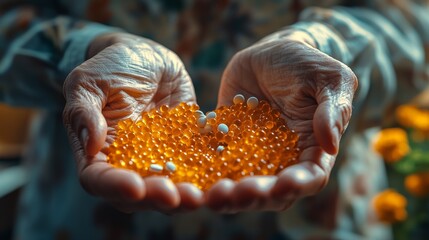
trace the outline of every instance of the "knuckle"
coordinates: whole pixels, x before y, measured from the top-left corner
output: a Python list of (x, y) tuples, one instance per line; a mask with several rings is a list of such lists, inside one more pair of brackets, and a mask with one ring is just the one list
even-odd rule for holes
[(314, 194), (316, 194), (318, 193), (326, 187), (328, 183), (329, 179), (329, 174), (327, 174), (326, 170), (324, 170), (321, 166), (317, 165), (316, 165), (318, 169), (318, 174), (321, 180), (320, 181), (320, 186), (319, 186)]
[(350, 84), (353, 91), (353, 92), (356, 91), (356, 90), (358, 86), (358, 79), (356, 75), (350, 67), (346, 65), (341, 63), (342, 65), (342, 69), (341, 73), (342, 77), (343, 80)]
[(177, 54), (170, 50), (166, 49), (164, 49), (164, 54), (162, 55), (163, 57), (168, 63), (166, 66), (169, 70), (177, 74), (183, 71), (184, 69), (184, 65), (182, 61)]
[(230, 68), (229, 70), (236, 71), (237, 68), (242, 70), (245, 69), (256, 69), (255, 66), (260, 66), (262, 62), (256, 51), (253, 48), (255, 47), (249, 47), (238, 52), (233, 56), (229, 64)]
[(131, 51), (130, 45), (128, 44), (126, 43), (128, 42), (118, 42), (114, 43), (112, 46), (111, 44), (111, 48), (115, 48), (120, 51)]
[(316, 82), (318, 86), (318, 90), (322, 93), (326, 93), (326, 89), (330, 93), (336, 96), (337, 105), (341, 107), (343, 105), (351, 108), (352, 100), (358, 86), (358, 80), (356, 76), (352, 70), (346, 65), (340, 62), (335, 60), (336, 61), (330, 61), (326, 66), (328, 67), (322, 67), (314, 73)]
[(257, 60), (258, 58), (258, 46), (251, 46), (251, 47), (243, 49), (236, 53), (233, 58), (234, 59), (237, 61), (241, 62), (245, 62), (251, 60)]
[(250, 50), (248, 49), (244, 49), (242, 50), (241, 50), (235, 54), (233, 56), (231, 60), (231, 62), (238, 63), (244, 62), (242, 61), (247, 58), (249, 55)]
[(85, 74), (84, 70), (79, 66), (74, 69), (68, 74), (67, 79), (69, 79), (68, 82), (76, 82), (72, 80), (78, 80), (84, 78)]
[(78, 66), (69, 73), (64, 82), (63, 87), (63, 94), (66, 100), (67, 101), (69, 97), (69, 93), (74, 89), (75, 89), (78, 84), (83, 80), (85, 79), (86, 74), (84, 70), (83, 70), (81, 66)]

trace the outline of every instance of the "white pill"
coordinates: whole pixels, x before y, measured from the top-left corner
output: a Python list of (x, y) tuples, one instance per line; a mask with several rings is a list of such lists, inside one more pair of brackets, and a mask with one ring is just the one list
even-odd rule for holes
[(160, 165), (156, 164), (151, 164), (149, 170), (149, 171), (153, 172), (157, 172), (157, 173), (162, 171), (163, 169), (164, 168)]
[(167, 162), (166, 165), (166, 169), (171, 172), (175, 172), (176, 171), (176, 167), (174, 163), (172, 162)]
[(217, 116), (215, 112), (211, 111), (212, 112), (208, 112), (206, 115), (208, 119), (216, 118), (216, 116)]
[(197, 119), (201, 117), (202, 116), (204, 116), (204, 113), (202, 111), (198, 110), (197, 109), (194, 113), (194, 114)]
[(208, 112), (206, 115), (208, 119), (212, 118), (216, 118), (216, 113), (214, 112)]
[(220, 154), (223, 150), (224, 152), (225, 147), (221, 145), (219, 145), (216, 150), (217, 154)]
[(218, 131), (219, 131), (225, 134), (228, 133), (229, 129), (227, 125), (222, 123), (218, 125)]
[(207, 122), (207, 118), (203, 115), (204, 116), (199, 117), (197, 121), (197, 123), (198, 127), (203, 128), (205, 127)]
[(243, 103), (245, 101), (245, 97), (241, 94), (236, 94), (238, 95), (235, 95), (233, 99), (233, 103), (236, 104)]
[(253, 109), (257, 107), (259, 102), (259, 100), (255, 97), (250, 97), (247, 101), (247, 106), (251, 109)]

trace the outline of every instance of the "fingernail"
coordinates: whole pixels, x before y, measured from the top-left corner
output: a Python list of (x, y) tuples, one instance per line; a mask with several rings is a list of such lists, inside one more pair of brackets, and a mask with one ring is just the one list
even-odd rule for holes
[(87, 144), (88, 140), (88, 130), (85, 128), (83, 128), (80, 133), (79, 135), (79, 139), (81, 143), (84, 150), (86, 151)]

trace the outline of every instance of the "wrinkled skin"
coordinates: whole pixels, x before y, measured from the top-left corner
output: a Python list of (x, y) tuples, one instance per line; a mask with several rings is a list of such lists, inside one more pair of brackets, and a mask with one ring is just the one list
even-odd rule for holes
[(143, 111), (165, 104), (173, 106), (181, 102), (195, 102), (195, 96), (191, 81), (182, 64), (176, 55), (154, 42), (131, 35), (119, 34), (97, 38), (91, 46), (88, 54), (90, 59), (75, 69), (68, 77), (63, 88), (67, 102), (64, 114), (64, 119), (77, 162), (80, 180), (83, 186), (89, 193), (107, 199), (121, 210), (128, 212), (150, 209), (171, 213), (194, 209), (204, 204), (219, 212), (234, 212), (254, 210), (284, 210), (299, 198), (317, 193), (326, 184), (338, 150), (339, 141), (351, 115), (351, 102), (358, 83), (351, 70), (346, 66), (315, 49), (308, 35), (298, 33), (273, 35), (235, 55), (224, 72), (219, 95), (219, 105), (230, 105), (234, 96), (238, 93), (267, 100), (282, 111), (290, 127), (300, 134), (299, 146), (302, 151), (298, 164), (284, 170), (276, 176), (250, 177), (235, 182), (225, 179), (215, 184), (205, 195), (192, 185), (185, 183), (175, 185), (168, 179), (153, 177), (143, 178), (130, 171), (112, 168), (106, 162), (105, 149), (113, 140), (115, 126), (120, 119), (135, 118)]
[(357, 86), (357, 80), (353, 72), (345, 65), (314, 48), (314, 44), (309, 36), (303, 33), (286, 31), (266, 37), (260, 42), (236, 54), (231, 61), (224, 72), (220, 88), (218, 105), (230, 105), (234, 96), (239, 92), (247, 97), (252, 96), (269, 101), (273, 106), (281, 111), (289, 126), (299, 134), (300, 140), (298, 145), (302, 152), (298, 164), (285, 169), (276, 176), (252, 177), (247, 177), (236, 183), (229, 180), (220, 181), (207, 193), (208, 205), (214, 209), (223, 212), (231, 212), (255, 210), (284, 210), (299, 198), (316, 194), (326, 185), (338, 151), (339, 141), (351, 117), (353, 96)]
[(176, 55), (162, 46), (149, 40), (126, 34), (114, 34), (100, 37), (93, 41), (88, 53), (90, 58), (71, 72), (64, 83), (64, 92), (66, 103), (63, 118), (77, 163), (79, 178), (83, 187), (91, 194), (105, 198), (121, 210), (128, 212), (146, 209), (151, 209), (166, 212), (172, 212), (198, 208), (203, 202), (203, 193), (193, 185), (184, 183), (175, 185), (168, 179), (160, 177), (141, 178), (138, 174), (131, 171), (113, 168), (106, 161), (105, 151), (109, 144), (113, 142), (116, 126), (119, 120), (130, 118), (135, 119), (144, 111), (166, 104), (173, 106), (181, 102), (195, 103), (195, 94), (191, 80), (182, 63)]

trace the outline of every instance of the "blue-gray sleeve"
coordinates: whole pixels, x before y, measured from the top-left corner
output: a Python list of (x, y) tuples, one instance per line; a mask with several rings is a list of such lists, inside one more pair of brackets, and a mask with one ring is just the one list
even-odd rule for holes
[(0, 101), (11, 105), (49, 109), (62, 109), (64, 102), (62, 91), (62, 84), (69, 72), (85, 60), (87, 48), (90, 43), (95, 37), (108, 32), (116, 32), (121, 30), (96, 23), (82, 21), (66, 16), (56, 16), (50, 12), (53, 17), (37, 16), (30, 7), (13, 8), (13, 9), (0, 16)]
[(360, 129), (377, 125), (385, 118), (388, 110), (397, 105), (405, 103), (421, 91), (427, 86), (429, 69), (429, 60), (427, 55), (429, 43), (429, 24), (428, 5), (409, 1), (407, 5), (397, 6), (388, 1), (381, 0), (365, 8), (353, 8), (339, 7), (330, 9), (316, 8), (306, 9), (300, 16), (300, 22), (290, 27), (304, 31), (311, 35), (320, 50), (349, 66), (355, 73), (359, 80), (359, 88), (354, 101), (353, 118)]

